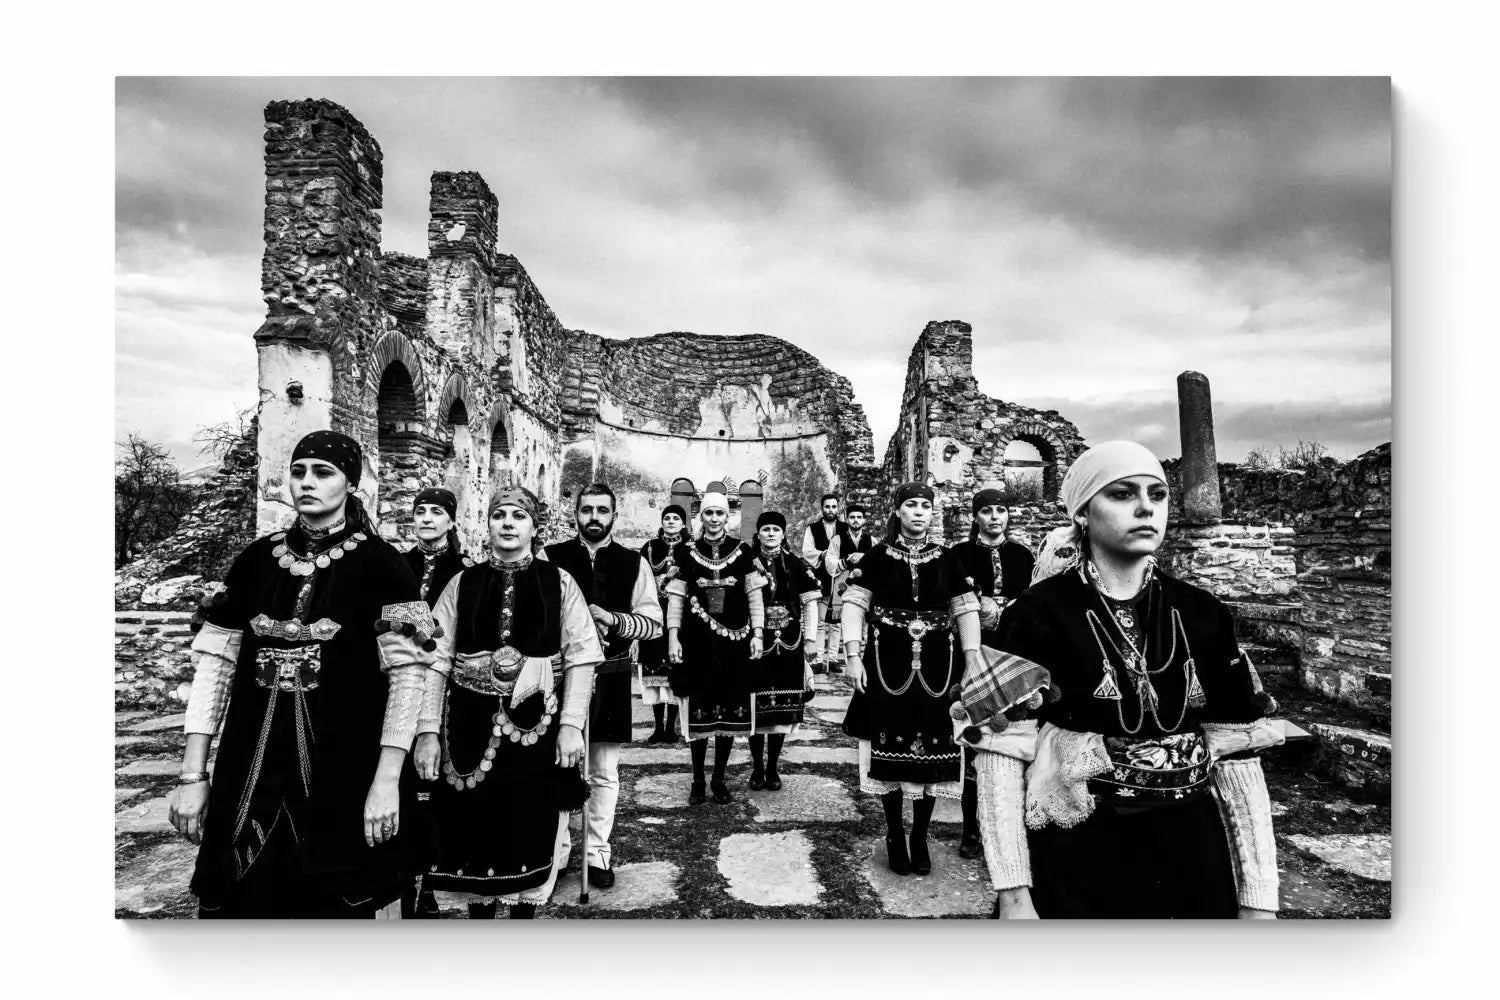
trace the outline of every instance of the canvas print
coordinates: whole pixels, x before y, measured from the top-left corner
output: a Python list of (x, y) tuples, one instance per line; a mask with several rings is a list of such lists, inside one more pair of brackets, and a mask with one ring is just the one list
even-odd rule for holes
[(1391, 900), (1391, 87), (1388, 78), (749, 78), (363, 79), (119, 78), (116, 90), (115, 915), (133, 919), (1386, 918)]

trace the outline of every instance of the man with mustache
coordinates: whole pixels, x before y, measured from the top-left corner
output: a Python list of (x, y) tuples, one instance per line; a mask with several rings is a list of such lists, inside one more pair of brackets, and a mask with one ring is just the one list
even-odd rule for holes
[(605, 647), (605, 662), (595, 669), (596, 684), (590, 711), (589, 778), (592, 792), (583, 816), (588, 825), (588, 855), (584, 860), (589, 885), (608, 889), (614, 882), (610, 843), (619, 786), (618, 767), (620, 745), (632, 739), (631, 685), (632, 664), (631, 645), (635, 640), (649, 640), (662, 635), (663, 617), (655, 579), (650, 566), (640, 554), (612, 540), (616, 509), (616, 496), (607, 484), (594, 483), (581, 490), (574, 509), (578, 536), (546, 547), (544, 557), (572, 576), (582, 592)]
[(832, 616), (833, 595), (833, 575), (826, 564), (828, 550), (835, 544), (840, 551), (853, 553), (856, 547), (849, 533), (849, 525), (838, 517), (840, 502), (837, 493), (826, 493), (820, 498), (821, 519), (810, 521), (803, 533), (802, 556), (820, 583), (821, 595), (818, 606), (818, 618), (822, 628), (820, 660), (832, 666), (840, 661), (840, 628), (838, 619)]

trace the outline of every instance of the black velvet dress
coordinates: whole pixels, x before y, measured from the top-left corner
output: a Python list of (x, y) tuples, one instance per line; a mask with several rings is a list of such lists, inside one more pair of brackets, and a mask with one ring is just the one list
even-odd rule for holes
[[(1017, 598), (1029, 586), (1035, 560), (1030, 551), (1020, 543), (1007, 539), (998, 546), (991, 547), (972, 540), (962, 542), (952, 547), (952, 552), (959, 561), (972, 588), (979, 597), (995, 600), (1002, 605)], [(992, 622), (988, 628), (982, 628), (982, 643), (994, 647), (996, 621)]]
[(718, 735), (747, 735), (752, 732), (750, 714), (751, 680), (749, 653), (750, 622), (745, 580), (757, 572), (757, 563), (749, 548), (729, 535), (715, 545), (701, 539), (678, 545), (673, 554), (688, 592), (680, 632), (684, 660), (672, 670), (672, 692), (680, 699), (690, 699), (687, 714), (688, 739), (695, 740)]
[[(664, 628), (659, 638), (638, 640), (638, 660), (642, 675), (643, 687), (670, 688), (670, 665), (667, 655), (666, 636)], [(648, 562), (655, 577), (664, 621), (667, 609), (666, 576), (675, 565), (673, 558), (674, 547), (659, 537), (648, 540), (641, 548), (640, 554)]]
[(961, 779), (960, 752), (953, 739), (947, 692), (963, 675), (965, 660), (951, 621), (951, 600), (969, 591), (961, 565), (946, 548), (927, 542), (913, 549), (884, 543), (875, 546), (858, 566), (860, 575), (843, 594), (846, 603), (862, 589), (869, 592), (863, 662), (866, 673), (866, 690), (852, 697), (843, 727), (844, 733), (870, 742), (870, 767), (867, 777), (877, 782), (956, 783)]
[(1033, 872), (1032, 900), (1041, 917), (1234, 917), (1238, 909), (1229, 844), (1210, 786), (1210, 764), (1202, 736), (1203, 722), (1252, 722), (1261, 715), (1265, 704), (1237, 645), (1231, 613), (1214, 595), (1158, 571), (1136, 599), (1123, 602), (1106, 599), (1074, 569), (1036, 584), (1004, 611), (998, 631), (999, 648), (1047, 667), (1062, 698), (1037, 712), (1040, 719), (1069, 730), (1102, 734), (1114, 768), (1089, 782), (1097, 804), (1090, 818), (1069, 830), (1053, 826), (1028, 832)]
[[(400, 897), (405, 865), (405, 828), (391, 841), (371, 847), (365, 842), (364, 805), (379, 762), (389, 680), (381, 668), (375, 628), (385, 606), (416, 601), (418, 588), (401, 554), (384, 541), (352, 526), (312, 543), (298, 527), (253, 541), (233, 562), (222, 599), (205, 613), (208, 624), (243, 634), (215, 766), (201, 844), (190, 886), (205, 917), (366, 916)], [(400, 780), (400, 815), (413, 816), (416, 789), (410, 771)]]
[(802, 623), (804, 602), (809, 596), (816, 601), (820, 592), (819, 580), (797, 555), (784, 550), (773, 557), (759, 556), (768, 582), (763, 594), (766, 618), (762, 658), (750, 662), (751, 681), (755, 703), (755, 725), (758, 732), (786, 731), (790, 727), (803, 721), (805, 660), (802, 649), (804, 638)]

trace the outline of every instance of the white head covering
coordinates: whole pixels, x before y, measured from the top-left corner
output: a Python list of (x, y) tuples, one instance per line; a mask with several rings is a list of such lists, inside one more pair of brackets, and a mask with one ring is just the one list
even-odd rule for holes
[[(1070, 519), (1077, 516), (1100, 490), (1118, 480), (1140, 475), (1151, 476), (1165, 483), (1166, 476), (1159, 460), (1145, 447), (1135, 442), (1121, 440), (1102, 443), (1086, 450), (1071, 465), (1061, 485), (1061, 498)], [(1032, 584), (1082, 564), (1082, 533), (1075, 522), (1049, 533), (1036, 560), (1032, 576)]]
[(725, 494), (718, 492), (710, 492), (703, 495), (700, 505), (700, 513), (711, 508), (717, 508), (723, 510), (727, 516), (729, 509), (729, 505), (728, 500)]
[(1166, 483), (1165, 473), (1158, 459), (1145, 447), (1135, 442), (1122, 440), (1102, 443), (1086, 450), (1072, 464), (1061, 485), (1061, 498), (1070, 517), (1077, 515), (1102, 488), (1118, 480), (1140, 475), (1152, 476)]

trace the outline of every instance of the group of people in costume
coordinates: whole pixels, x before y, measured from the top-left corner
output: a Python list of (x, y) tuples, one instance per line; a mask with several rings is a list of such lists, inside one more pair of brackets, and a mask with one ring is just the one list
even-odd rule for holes
[[(872, 540), (858, 504), (841, 520), (837, 495), (827, 495), (796, 546), (783, 513), (764, 510), (745, 540), (728, 534), (730, 503), (722, 492), (701, 496), (696, 534), (683, 505), (666, 506), (658, 533), (637, 552), (613, 540), (618, 501), (608, 484), (590, 484), (574, 498), (575, 537), (538, 546), (538, 498), (522, 487), (499, 487), (488, 500), (485, 558), (465, 557), (454, 526), (458, 500), (446, 489), (424, 489), (413, 501), (416, 544), (403, 554), (382, 539), (357, 495), (364, 455), (351, 437), (321, 430), (298, 443), (288, 468), (296, 523), (245, 548), (200, 613), (183, 770), (169, 817), (200, 848), (191, 885), (202, 917), (435, 917), (434, 890), (467, 894), (471, 918), (535, 916), (582, 836), (581, 877), (600, 889), (614, 885), (613, 834), (621, 744), (631, 740), (633, 678), (656, 723), (647, 743), (689, 742), (692, 804), (733, 802), (725, 771), (738, 735), (750, 744), (750, 789), (780, 790), (783, 741), (801, 721), (819, 667), (839, 665), (853, 689), (843, 731), (858, 740), (858, 784), (884, 805), (886, 864), (900, 876), (933, 870), (927, 835), (937, 796), (962, 802), (961, 857), (987, 859), (999, 917), (1272, 916), (1277, 904), (1269, 799), (1255, 752), (1281, 739), (1227, 607), (1206, 592), (1167, 575), (1154, 561), (1166, 529), (1167, 483), (1158, 461), (1141, 445), (1112, 441), (1079, 455), (1062, 484), (1069, 525), (1051, 533), (1038, 556), (1011, 536), (1003, 491), (979, 490), (969, 539), (949, 548), (931, 540), (934, 490), (915, 482), (896, 488), (883, 541)], [(212, 780), (207, 769), (210, 743), (222, 729)]]

